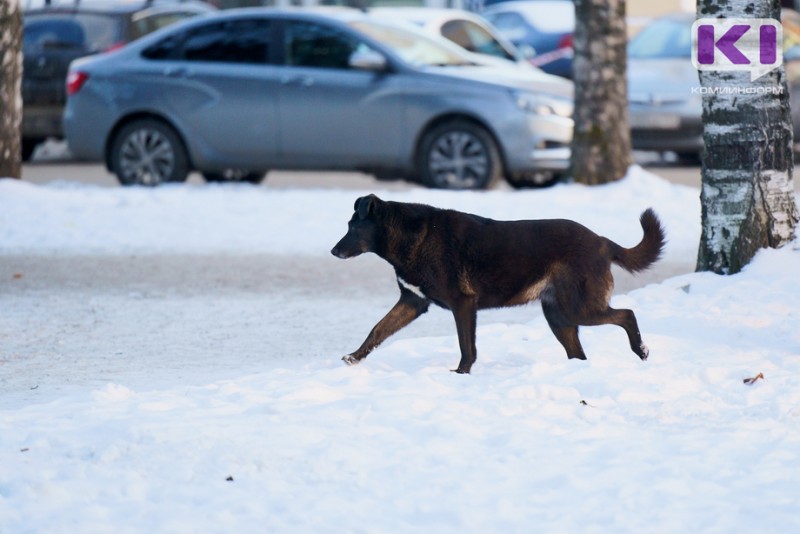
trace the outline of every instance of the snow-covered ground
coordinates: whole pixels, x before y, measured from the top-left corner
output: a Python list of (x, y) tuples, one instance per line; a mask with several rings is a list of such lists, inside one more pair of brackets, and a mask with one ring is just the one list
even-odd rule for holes
[[(37, 532), (788, 532), (800, 531), (800, 252), (792, 246), (764, 252), (740, 275), (686, 274), (614, 297), (613, 306), (634, 308), (652, 356), (643, 363), (630, 352), (623, 331), (613, 326), (581, 329), (588, 362), (568, 361), (534, 306), (514, 321), (478, 320), (478, 361), (469, 377), (449, 373), (460, 358), (453, 325), (436, 333), (390, 340), (358, 367), (345, 367), (338, 359), (358, 346), (377, 317), (355, 317), (357, 306), (323, 305), (324, 295), (280, 292), (280, 304), (296, 309), (298, 326), (285, 334), (324, 349), (306, 360), (280, 358), (288, 343), (275, 339), (255, 346), (227, 338), (220, 330), (242, 321), (257, 336), (256, 301), (244, 292), (208, 294), (209, 329), (199, 332), (169, 324), (159, 330), (158, 342), (129, 328), (147, 314), (162, 320), (185, 304), (195, 311), (203, 302), (167, 292), (152, 300), (135, 293), (105, 321), (74, 317), (84, 341), (59, 331), (74, 359), (54, 358), (49, 374), (71, 383), (80, 351), (117, 350), (122, 339), (126, 359), (185, 347), (186, 359), (227, 361), (233, 351), (251, 351), (256, 364), (214, 380), (187, 365), (143, 388), (142, 377), (120, 373), (101, 385), (89, 382), (29, 404), (0, 389), (0, 533)], [(14, 377), (2, 381), (3, 367), (25, 373), (25, 358), (2, 347), (46, 340), (41, 315), (55, 321), (46, 294), (22, 297), (7, 288), (22, 281), (8, 267), (18, 257), (189, 255), (215, 257), (259, 255), (314, 260), (314, 277), (370, 259), (320, 263), (345, 229), (357, 191), (275, 191), (252, 187), (103, 188), (62, 183), (40, 186), (0, 179), (0, 383), (19, 384)], [(665, 223), (669, 241), (664, 262), (691, 264), (697, 249), (700, 215), (697, 189), (674, 186), (635, 167), (624, 182), (591, 188), (571, 184), (533, 192), (452, 193), (422, 190), (378, 193), (386, 199), (431, 203), (502, 219), (568, 217), (628, 247), (640, 240), (639, 212), (652, 205)], [(334, 340), (303, 329), (304, 313), (324, 313), (338, 333)], [(68, 302), (58, 301), (58, 315), (69, 314)], [(108, 291), (99, 275), (97, 292)], [(91, 301), (91, 291), (75, 294)], [(74, 311), (92, 304), (75, 302)], [(763, 375), (749, 386), (743, 380)]]

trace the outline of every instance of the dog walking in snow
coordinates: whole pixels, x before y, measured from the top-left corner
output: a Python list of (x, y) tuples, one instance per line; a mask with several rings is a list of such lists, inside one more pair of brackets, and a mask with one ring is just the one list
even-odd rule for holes
[(346, 234), (330, 252), (343, 260), (371, 251), (394, 266), (400, 291), (399, 302), (378, 322), (358, 349), (342, 359), (350, 365), (357, 364), (386, 339), (424, 313), (432, 303), (452, 311), (456, 322), (461, 358), (455, 373), (469, 373), (477, 357), (475, 341), (477, 310), (521, 305), (539, 298), (548, 324), (570, 359), (587, 359), (577, 334), (579, 326), (616, 324), (626, 331), (632, 351), (645, 361), (649, 352), (643, 342), (633, 310), (609, 308), (613, 285), (610, 267), (612, 262), (633, 273), (646, 269), (659, 259), (666, 243), (663, 228), (652, 208), (643, 212), (639, 220), (645, 235), (634, 248), (625, 248), (573, 221), (560, 219), (551, 220), (498, 221), (469, 214), (422, 205), (384, 201), (372, 194), (356, 200)]

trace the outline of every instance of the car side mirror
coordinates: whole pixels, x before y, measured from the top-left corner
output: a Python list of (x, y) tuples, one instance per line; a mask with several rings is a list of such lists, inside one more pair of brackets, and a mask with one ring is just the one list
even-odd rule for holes
[(371, 71), (382, 71), (386, 69), (387, 63), (385, 56), (380, 53), (373, 50), (367, 50), (365, 51), (357, 51), (352, 54), (349, 59), (349, 64), (352, 68)]

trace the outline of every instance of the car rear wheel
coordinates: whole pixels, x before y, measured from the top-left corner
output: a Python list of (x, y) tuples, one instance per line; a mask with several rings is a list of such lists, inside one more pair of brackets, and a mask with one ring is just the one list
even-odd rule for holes
[(459, 120), (439, 125), (427, 132), (422, 140), (418, 163), (420, 178), (423, 184), (432, 187), (446, 189), (484, 189), (499, 180), (502, 175), (502, 163), (498, 149), (491, 135), (483, 128), (470, 122)]
[(227, 169), (221, 172), (203, 172), (202, 174), (205, 180), (210, 183), (227, 182), (242, 182), (254, 184), (260, 184), (264, 179), (267, 173), (263, 171), (251, 171), (240, 169)]
[(188, 159), (183, 143), (174, 129), (161, 121), (150, 119), (141, 119), (127, 124), (119, 131), (114, 140), (111, 152), (111, 166), (121, 185), (136, 185), (155, 186), (168, 182), (185, 182), (189, 171)]

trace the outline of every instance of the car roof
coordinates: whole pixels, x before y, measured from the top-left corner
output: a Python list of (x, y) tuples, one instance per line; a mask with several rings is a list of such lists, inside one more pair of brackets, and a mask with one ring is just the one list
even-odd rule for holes
[[(182, 27), (187, 27), (197, 24), (204, 24), (210, 20), (221, 21), (253, 17), (278, 18), (291, 18), (314, 21), (332, 21), (344, 24), (357, 20), (376, 20), (375, 17), (370, 17), (362, 11), (354, 8), (334, 6), (312, 7), (255, 7), (235, 8), (210, 12), (209, 16), (194, 17), (163, 28), (155, 33), (160, 34), (164, 31), (170, 31)], [(378, 22), (386, 22), (378, 18)]]

